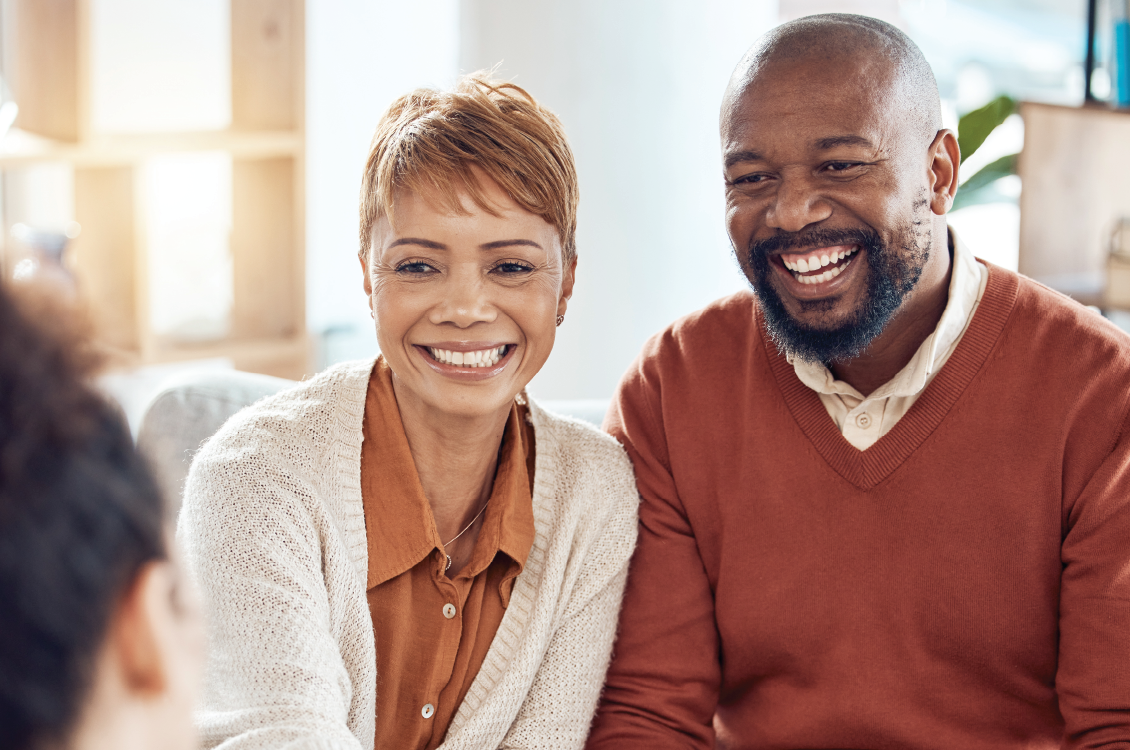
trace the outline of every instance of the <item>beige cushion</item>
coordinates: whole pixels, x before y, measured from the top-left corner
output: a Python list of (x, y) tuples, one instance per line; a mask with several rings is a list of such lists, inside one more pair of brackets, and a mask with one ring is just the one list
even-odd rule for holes
[(158, 482), (175, 515), (181, 504), (184, 482), (193, 457), (203, 442), (213, 435), (227, 419), (243, 408), (297, 383), (290, 380), (232, 370), (226, 371), (186, 373), (183, 377), (167, 383), (149, 403), (141, 420), (137, 441), (139, 451), (147, 458), (157, 475)]

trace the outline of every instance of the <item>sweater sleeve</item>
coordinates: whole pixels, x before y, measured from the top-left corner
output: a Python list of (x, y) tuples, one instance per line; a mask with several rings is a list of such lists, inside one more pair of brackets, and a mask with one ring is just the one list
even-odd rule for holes
[(659, 389), (655, 378), (644, 371), (647, 349), (621, 384), (605, 422), (605, 428), (624, 445), (634, 465), (641, 498), (638, 546), (630, 566), (615, 650), (588, 749), (621, 749), (706, 748), (714, 746), (713, 717), (718, 700), (720, 683), (719, 638), (715, 623), (712, 590), (693, 530), (684, 511), (669, 464), (659, 406)]
[(1095, 472), (1078, 497), (1064, 509), (1065, 523), (1061, 552), (1063, 568), (1060, 595), (1060, 640), (1056, 687), (1065, 724), (1064, 748), (1130, 748), (1130, 428), (1124, 419), (1121, 433), (1112, 451)]
[(516, 718), (500, 748), (506, 750), (521, 748), (544, 748), (548, 750), (580, 749), (584, 744), (608, 666), (627, 574), (628, 564), (637, 536), (638, 495), (631, 468), (620, 449), (616, 447), (617, 459), (612, 481), (594, 495), (615, 499), (609, 508), (594, 509), (585, 525), (598, 533), (593, 533), (568, 600), (562, 603), (560, 621), (553, 634), (530, 689)]
[(361, 750), (361, 745), (347, 726), (352, 687), (331, 622), (329, 600), (323, 573), (322, 544), (326, 520), (310, 487), (286, 467), (282, 448), (269, 449), (232, 440), (206, 446), (191, 469), (177, 533), (190, 571), (208, 605), (209, 652), (204, 689), (197, 716), (203, 747), (230, 750), (276, 749)]

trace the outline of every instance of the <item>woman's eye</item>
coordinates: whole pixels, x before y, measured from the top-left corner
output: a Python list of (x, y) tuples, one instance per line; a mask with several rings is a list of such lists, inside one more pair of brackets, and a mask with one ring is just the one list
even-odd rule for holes
[(491, 270), (504, 275), (514, 275), (526, 273), (533, 270), (532, 266), (522, 263), (509, 261), (497, 264)]
[(426, 274), (435, 270), (432, 266), (422, 261), (411, 261), (402, 264), (396, 267), (397, 273), (409, 275), (419, 275)]

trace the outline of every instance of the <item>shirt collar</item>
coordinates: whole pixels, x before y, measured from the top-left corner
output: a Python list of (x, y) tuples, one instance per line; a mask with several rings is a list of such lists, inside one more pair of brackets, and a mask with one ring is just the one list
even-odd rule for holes
[[(946, 307), (933, 333), (925, 339), (906, 366), (889, 381), (866, 398), (883, 398), (895, 396), (913, 396), (923, 391), (946, 353), (961, 336), (976, 306), (981, 282), (979, 263), (968, 248), (950, 227), (949, 232), (950, 245), (953, 249), (951, 274)], [(853, 386), (836, 379), (829, 369), (821, 363), (798, 359), (787, 353), (787, 361), (791, 364), (802, 383), (821, 394), (849, 396), (860, 401), (865, 399)]]
[[(362, 465), (362, 492), (368, 544), (367, 590), (409, 570), (434, 552), (442, 574), (442, 546), (428, 501), (423, 492), (403, 427), (392, 384), (391, 370), (381, 356), (377, 361), (370, 377), (363, 422)], [(535, 532), (530, 486), (526, 464), (527, 445), (520, 420), (524, 412), (516, 402), (511, 409), (503, 437), (495, 480), (471, 563), (461, 573), (474, 570), (473, 575), (486, 568), (500, 551), (514, 562), (505, 579), (510, 580), (521, 572), (533, 542)]]

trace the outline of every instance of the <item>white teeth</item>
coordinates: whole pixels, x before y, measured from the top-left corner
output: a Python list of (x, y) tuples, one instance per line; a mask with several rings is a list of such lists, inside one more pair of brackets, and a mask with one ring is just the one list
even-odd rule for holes
[(792, 261), (782, 257), (782, 260), (786, 268), (795, 273), (805, 273), (810, 272), (837, 262), (854, 254), (858, 250), (854, 246), (851, 250), (845, 251), (836, 251), (831, 254), (815, 255)]
[(847, 263), (830, 269), (820, 274), (812, 276), (800, 276), (794, 274), (795, 278), (802, 283), (807, 285), (823, 283), (832, 279), (839, 275), (849, 266), (852, 261), (848, 261)]
[(496, 365), (506, 353), (506, 344), (492, 349), (463, 352), (444, 350), (428, 346), (429, 353), (438, 361), (444, 364), (463, 367), (490, 367)]

